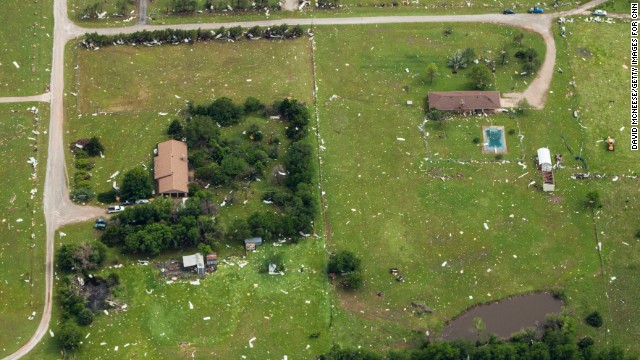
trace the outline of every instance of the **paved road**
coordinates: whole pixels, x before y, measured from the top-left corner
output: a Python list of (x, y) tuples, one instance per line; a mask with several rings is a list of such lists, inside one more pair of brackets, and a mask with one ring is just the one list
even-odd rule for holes
[(29, 102), (49, 102), (51, 98), (51, 94), (49, 93), (45, 93), (43, 94), (30, 96), (12, 97), (0, 97), (0, 103), (8, 103)]
[[(222, 26), (226, 27), (241, 26), (246, 27), (257, 26), (268, 26), (285, 23), (292, 25), (336, 25), (359, 24), (412, 23), (447, 22), (477, 22), (503, 24), (518, 27), (537, 32), (543, 36), (547, 45), (547, 49), (544, 62), (536, 78), (523, 93), (505, 94), (507, 101), (516, 101), (524, 97), (535, 107), (542, 107), (552, 79), (555, 62), (555, 44), (551, 30), (553, 17), (579, 14), (594, 6), (602, 3), (607, 0), (594, 0), (578, 8), (558, 14), (531, 15), (527, 14), (509, 15), (494, 14), (451, 16), (405, 16), (307, 19), (289, 19), (243, 22), (154, 26), (138, 24), (125, 28), (85, 29), (74, 24), (67, 16), (67, 7), (66, 0), (54, 0), (54, 32), (53, 57), (50, 90), (51, 113), (49, 136), (49, 144), (44, 194), (44, 209), (47, 226), (46, 246), (45, 299), (43, 315), (36, 331), (26, 344), (4, 359), (9, 360), (19, 359), (33, 349), (46, 334), (51, 317), (52, 296), (54, 269), (54, 250), (55, 232), (60, 226), (93, 218), (104, 214), (104, 210), (99, 208), (75, 205), (69, 200), (68, 179), (64, 157), (63, 131), (64, 49), (66, 42), (87, 32), (96, 32), (103, 34), (129, 33), (137, 31), (173, 28), (184, 29), (216, 29)], [(47, 94), (32, 97), (10, 98), (19, 101), (29, 98), (33, 101), (46, 101)]]

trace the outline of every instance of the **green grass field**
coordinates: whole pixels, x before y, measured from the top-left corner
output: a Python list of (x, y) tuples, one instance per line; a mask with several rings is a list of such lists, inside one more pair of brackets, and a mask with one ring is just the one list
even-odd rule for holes
[[(0, 78), (0, 96), (23, 96), (40, 94), (45, 92), (45, 88), (50, 80), (50, 69), (52, 58), (53, 15), (52, 10), (54, 1), (50, 0), (23, 2), (15, 0), (10, 0), (3, 3), (3, 8), (0, 14), (0, 21), (3, 25), (0, 29)], [(14, 62), (18, 64), (19, 68), (15, 67)]]
[[(448, 319), (473, 305), (536, 290), (559, 290), (567, 297), (565, 312), (574, 316), (578, 336), (592, 335), (598, 344), (620, 344), (638, 352), (633, 336), (638, 330), (632, 315), (638, 306), (633, 296), (637, 266), (637, 180), (576, 181), (569, 178), (574, 172), (585, 172), (564, 145), (581, 154), (593, 172), (622, 172), (636, 165), (626, 150), (614, 152), (620, 163), (609, 161), (588, 145), (598, 139), (596, 130), (622, 127), (608, 122), (625, 116), (628, 106), (613, 106), (605, 116), (587, 116), (612, 99), (618, 104), (628, 100), (621, 90), (593, 100), (594, 94), (602, 94), (588, 70), (596, 64), (575, 56), (575, 47), (583, 47), (595, 24), (569, 23), (568, 45), (557, 35), (559, 73), (555, 73), (545, 109), (510, 118), (506, 115), (452, 119), (443, 125), (427, 122), (425, 138), (418, 128), (423, 121), (422, 100), (429, 90), (468, 89), (467, 68), (455, 77), (445, 65), (447, 55), (459, 48), (495, 51), (517, 31), (493, 25), (453, 25), (453, 36), (443, 37), (444, 24), (317, 28), (315, 37), (319, 103), (322, 182), (327, 211), (317, 232), (327, 236), (283, 247), (266, 247), (248, 257), (248, 267), (224, 266), (199, 286), (165, 283), (153, 268), (134, 265), (137, 258), (110, 253), (110, 264), (117, 257), (126, 267), (118, 270), (127, 288), (122, 297), (130, 309), (123, 314), (99, 315), (77, 357), (185, 357), (220, 358), (243, 355), (250, 359), (312, 358), (335, 345), (385, 350), (418, 345), (427, 330), (434, 337)], [(107, 158), (99, 161), (94, 176), (104, 178), (128, 164), (145, 163), (170, 120), (188, 98), (203, 102), (225, 95), (238, 101), (255, 94), (265, 102), (289, 95), (310, 102), (311, 72), (308, 39), (282, 43), (250, 42), (141, 49), (118, 47), (92, 52), (76, 51), (69, 68), (79, 65), (78, 72), (69, 71), (67, 98), (69, 140), (98, 133), (107, 145)], [(327, 250), (350, 249), (362, 258), (366, 286), (356, 293), (336, 292), (323, 276)], [(611, 40), (619, 35), (618, 25), (601, 24), (598, 40), (587, 44), (597, 66), (611, 69), (613, 81), (627, 75), (619, 69), (622, 47)], [(557, 190), (551, 196), (528, 184), (541, 181), (532, 161), (536, 149), (544, 146), (564, 155), (566, 168), (555, 171)], [(472, 141), (485, 125), (500, 125), (517, 131), (507, 137), (508, 152), (503, 162), (483, 153)], [(256, 267), (264, 255), (281, 250), (290, 271), (282, 278), (259, 274)], [(505, 67), (498, 66), (497, 83), (499, 91), (523, 90), (526, 84), (511, 75), (519, 68), (513, 60)], [(90, 222), (66, 227), (64, 243), (95, 238)], [(602, 193), (604, 208), (594, 216), (585, 207), (586, 192), (596, 189)], [(596, 308), (605, 316), (605, 327), (595, 330), (581, 320)], [(430, 62), (438, 63), (441, 75), (432, 85), (422, 80), (422, 69)], [(59, 350), (49, 337), (30, 357), (53, 357)], [(411, 312), (411, 301), (424, 302), (435, 314), (418, 317)], [(235, 205), (224, 212), (223, 221), (245, 214), (244, 207)], [(525, 42), (544, 54), (544, 46), (538, 36), (526, 35)], [(273, 60), (265, 71), (254, 70), (249, 63), (264, 58)], [(397, 266), (407, 281), (398, 284), (387, 271)], [(239, 247), (220, 248), (221, 257), (243, 254)], [(603, 273), (595, 244), (603, 241)], [(571, 117), (574, 108), (582, 111), (579, 121)], [(168, 253), (160, 259), (178, 258), (181, 253)], [(377, 42), (355, 46), (374, 36)], [(308, 338), (313, 331), (321, 333), (318, 339)], [(131, 146), (118, 147), (124, 137)], [(611, 50), (604, 50), (608, 42), (616, 44)], [(251, 200), (249, 208), (263, 205)], [(254, 349), (247, 342), (255, 336)], [(171, 73), (162, 79), (155, 73)], [(569, 81), (578, 84), (575, 92)]]
[(630, 13), (631, 0), (610, 0), (605, 3), (597, 7), (599, 9), (603, 9), (609, 12), (609, 13), (628, 14)]
[[(0, 156), (3, 165), (0, 170), (0, 186), (4, 190), (0, 196), (0, 296), (0, 322), (7, 331), (0, 332), (0, 356), (9, 355), (29, 339), (35, 330), (42, 314), (44, 295), (45, 224), (42, 209), (42, 196), (46, 163), (48, 106), (36, 103), (0, 104)], [(33, 106), (38, 106), (40, 122), (34, 122), (34, 114), (26, 109)], [(36, 170), (27, 161), (33, 156), (38, 164)], [(28, 319), (34, 311), (36, 315), (32, 320)], [(32, 199), (31, 193), (32, 189), (37, 189)], [(41, 133), (36, 135), (33, 131)]]
[[(568, 297), (567, 312), (581, 318), (596, 308), (608, 315), (613, 311), (608, 304), (595, 246), (593, 220), (584, 206), (585, 196), (592, 186), (569, 179), (574, 172), (584, 172), (563, 146), (565, 142), (578, 151), (587, 136), (570, 113), (577, 106), (598, 106), (581, 100), (587, 97), (567, 96), (568, 83), (574, 75), (580, 91), (581, 77), (588, 76), (584, 70), (568, 73), (570, 56), (560, 50), (557, 65), (566, 71), (555, 75), (545, 111), (530, 111), (527, 116), (454, 119), (443, 125), (428, 123), (429, 136), (424, 140), (418, 128), (422, 121), (422, 110), (405, 106), (406, 99), (419, 104), (429, 88), (411, 80), (405, 68), (420, 48), (397, 40), (405, 38), (403, 28), (336, 28), (316, 30), (321, 140), (327, 148), (322, 155), (328, 222), (326, 226), (332, 234), (328, 241), (331, 249), (350, 249), (362, 257), (367, 279), (365, 289), (356, 296), (340, 296), (343, 305), (362, 319), (393, 320), (413, 328), (439, 330), (445, 320), (474, 304), (514, 294), (543, 289), (562, 289)], [(536, 149), (545, 146), (565, 155), (567, 168), (556, 172), (557, 191), (550, 196), (527, 186), (530, 181), (541, 181), (531, 161)], [(511, 163), (496, 163), (491, 155), (483, 155), (470, 139), (481, 134), (481, 125), (502, 125), (524, 136), (521, 143), (515, 135), (507, 135), (508, 154), (503, 158)], [(434, 316), (419, 319), (406, 310), (412, 300), (423, 302), (434, 309)], [(374, 46), (349, 47), (344, 39), (365, 38), (374, 33), (385, 34)], [(601, 344), (607, 341), (603, 333), (595, 332), (577, 320), (578, 334), (593, 334)], [(398, 267), (408, 280), (399, 285), (387, 272), (390, 267)], [(582, 119), (585, 126), (603, 126), (607, 120), (599, 118)], [(433, 89), (455, 89), (455, 83), (435, 81)], [(592, 153), (585, 151), (582, 157), (594, 164)], [(410, 94), (401, 91), (403, 85), (410, 85)], [(384, 299), (375, 296), (375, 291), (384, 291)], [(340, 96), (338, 100), (324, 101), (334, 94)], [(522, 159), (527, 169), (513, 163)], [(423, 51), (421, 60), (433, 55)], [(345, 339), (342, 345), (357, 345)], [(615, 28), (606, 33), (616, 37)], [(425, 59), (419, 68), (431, 61)]]

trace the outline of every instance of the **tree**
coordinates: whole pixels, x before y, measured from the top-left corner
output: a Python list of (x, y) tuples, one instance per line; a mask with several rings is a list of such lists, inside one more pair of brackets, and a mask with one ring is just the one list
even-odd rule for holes
[(351, 290), (357, 290), (361, 288), (364, 282), (363, 275), (359, 272), (352, 272), (344, 275), (341, 279), (340, 284), (344, 289)]
[(134, 200), (150, 198), (152, 195), (154, 189), (154, 185), (150, 176), (150, 174), (141, 167), (137, 167), (125, 173), (121, 188), (121, 198), (124, 200)]
[(531, 106), (526, 98), (522, 98), (517, 104), (515, 112), (520, 115), (524, 115), (526, 116), (528, 114), (532, 107)]
[(106, 257), (106, 248), (104, 244), (99, 242), (92, 243), (84, 242), (79, 244), (66, 244), (62, 246), (58, 252), (58, 262), (61, 268), (68, 271), (73, 270), (79, 271), (86, 270), (94, 270), (102, 264)]
[(438, 69), (436, 64), (435, 63), (431, 63), (426, 67), (425, 72), (425, 76), (429, 79), (429, 83), (432, 84), (434, 79), (439, 75)]
[(358, 271), (360, 267), (361, 260), (356, 257), (352, 252), (348, 251), (341, 251), (330, 257), (327, 269), (328, 273), (341, 274), (353, 272)]
[(463, 51), (462, 55), (467, 61), (468, 62), (473, 62), (474, 59), (476, 59), (476, 54), (474, 48), (467, 48)]
[(238, 124), (243, 115), (243, 108), (234, 104), (232, 100), (226, 97), (222, 97), (217, 99), (209, 105), (207, 109), (207, 113), (211, 118), (222, 126), (228, 126)]
[(183, 135), (183, 127), (181, 122), (177, 119), (172, 121), (167, 131), (167, 133), (171, 138), (175, 140), (179, 140), (182, 139)]
[(299, 183), (310, 183), (313, 176), (313, 163), (312, 165), (313, 151), (312, 146), (304, 142), (296, 142), (290, 147), (284, 162), (285, 168), (288, 173), (285, 182), (290, 188), (295, 189)]
[(461, 50), (457, 50), (448, 60), (448, 66), (453, 68), (453, 74), (457, 73), (458, 69), (461, 68), (466, 68), (467, 66), (467, 60), (463, 55)]
[(90, 138), (89, 142), (84, 146), (84, 149), (89, 156), (93, 157), (98, 156), (102, 153), (104, 153), (104, 147), (101, 143), (99, 139), (99, 138), (94, 136)]
[(65, 321), (61, 326), (56, 335), (56, 337), (61, 347), (65, 350), (74, 350), (78, 348), (82, 339), (82, 335), (77, 325), (69, 321)]
[(493, 82), (494, 78), (490, 70), (485, 66), (475, 66), (472, 70), (469, 76), (475, 89), (480, 90), (487, 90), (493, 88)]

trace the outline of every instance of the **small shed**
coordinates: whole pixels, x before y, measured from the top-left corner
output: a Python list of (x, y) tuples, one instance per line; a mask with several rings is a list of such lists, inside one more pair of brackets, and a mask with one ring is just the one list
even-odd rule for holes
[(207, 255), (205, 259), (206, 259), (206, 265), (209, 266), (214, 266), (218, 264), (217, 253), (211, 253)]
[(548, 148), (541, 148), (537, 150), (538, 162), (538, 166), (540, 170), (545, 171), (552, 171), (552, 165), (550, 151)]
[(204, 257), (199, 253), (195, 253), (197, 254), (191, 255), (183, 256), (183, 266), (186, 270), (187, 269), (194, 267), (196, 268), (198, 274), (203, 275), (201, 274), (205, 274), (205, 268)]
[[(254, 238), (249, 238), (244, 240), (246, 250), (249, 251), (253, 251), (257, 248), (255, 247), (262, 245), (263, 241), (261, 237), (252, 237)], [(253, 244), (252, 246), (250, 245)], [(252, 247), (251, 249), (249, 248)]]

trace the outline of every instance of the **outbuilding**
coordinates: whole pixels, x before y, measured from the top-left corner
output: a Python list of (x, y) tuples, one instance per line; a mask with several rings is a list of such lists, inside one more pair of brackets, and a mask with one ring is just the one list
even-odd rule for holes
[(195, 253), (197, 254), (191, 255), (183, 256), (183, 269), (190, 270), (191, 268), (195, 268), (198, 274), (201, 275), (205, 274), (205, 266), (204, 257), (199, 253)]

